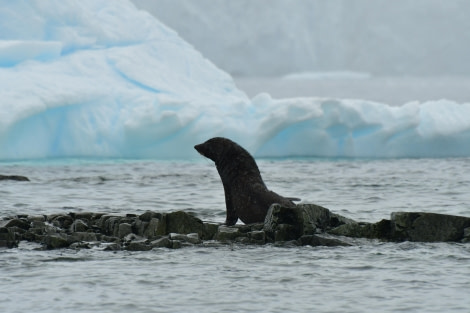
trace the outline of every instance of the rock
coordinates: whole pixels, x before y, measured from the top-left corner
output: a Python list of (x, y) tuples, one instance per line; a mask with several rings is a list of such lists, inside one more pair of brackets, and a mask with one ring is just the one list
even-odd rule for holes
[(0, 175), (0, 181), (3, 180), (23, 181), (30, 181), (27, 177), (23, 176), (15, 175)]
[(118, 232), (117, 237), (122, 238), (123, 238), (128, 235), (132, 233), (132, 228), (131, 224), (125, 223), (120, 223), (118, 227)]
[(178, 211), (166, 214), (164, 218), (166, 222), (166, 234), (173, 233), (187, 234), (192, 233), (198, 233), (200, 237), (202, 237), (203, 231), (203, 222), (199, 219), (189, 214), (182, 211)]
[(150, 222), (151, 219), (155, 218), (160, 220), (161, 219), (163, 214), (161, 213), (151, 211), (147, 211), (139, 216), (138, 217), (140, 220), (146, 222)]
[(69, 237), (73, 238), (74, 243), (75, 242), (80, 241), (84, 241), (88, 242), (97, 241), (97, 237), (95, 233), (89, 232), (73, 232)]
[(107, 251), (120, 251), (121, 249), (121, 245), (118, 243), (108, 243), (110, 244), (106, 244), (104, 249), (102, 250)]
[(37, 216), (28, 216), (27, 219), (28, 222), (44, 222), (46, 221), (46, 217), (44, 215), (41, 215)]
[(373, 224), (371, 223), (354, 223), (344, 224), (327, 232), (330, 234), (349, 237), (362, 238), (374, 239), (391, 240), (391, 221), (383, 219), (379, 222)]
[(13, 218), (15, 219), (12, 219), (4, 221), (0, 221), (0, 227), (10, 228), (12, 227), (16, 227), (26, 230), (30, 229), (31, 223), (23, 219), (17, 218)]
[(132, 251), (148, 251), (152, 249), (152, 246), (149, 245), (143, 242), (131, 242), (126, 246), (125, 250)]
[(161, 238), (160, 238), (149, 243), (152, 248), (169, 248), (173, 246), (173, 244), (171, 240), (167, 237), (163, 237)]
[(264, 231), (252, 231), (247, 233), (249, 240), (250, 238), (250, 243), (256, 244), (260, 244), (261, 245), (266, 243), (266, 235)]
[(167, 237), (163, 237), (163, 238), (158, 239), (151, 242), (150, 245), (153, 248), (171, 248), (173, 245), (172, 241)]
[(56, 235), (47, 235), (43, 238), (43, 242), (41, 243), (45, 244), (47, 249), (56, 249), (68, 247), (69, 245), (68, 239), (63, 237), (58, 234)]
[(212, 223), (203, 223), (203, 232), (202, 239), (205, 240), (211, 240), (215, 239), (217, 233), (219, 228), (220, 224)]
[(283, 207), (278, 204), (273, 204), (269, 209), (264, 224), (263, 228), (270, 240), (279, 241), (286, 241), (295, 240), (304, 235), (313, 235), (347, 223), (353, 223), (354, 221), (330, 212), (328, 209), (314, 204), (301, 204), (294, 207)]
[(70, 228), (70, 231), (73, 232), (85, 232), (89, 230), (90, 229), (87, 223), (81, 219), (78, 219), (74, 220)]
[(14, 232), (12, 230), (5, 227), (0, 227), (0, 247), (7, 248), (13, 248), (18, 246), (18, 241), (16, 240), (16, 236)]
[(72, 224), (74, 221), (72, 217), (68, 215), (55, 215), (57, 216), (52, 216), (47, 220), (50, 222), (55, 226), (61, 228), (69, 228)]
[(394, 212), (391, 216), (391, 235), (393, 240), (402, 241), (437, 242), (456, 241), (460, 241), (464, 239), (464, 230), (470, 226), (470, 218), (466, 217), (432, 213), (410, 212)]
[(301, 237), (300, 237), (299, 241), (300, 245), (305, 246), (303, 245), (316, 246), (351, 246), (351, 244), (349, 244), (340, 240), (333, 238), (327, 238), (316, 235), (305, 235)]
[(152, 217), (147, 224), (142, 235), (150, 239), (152, 239), (166, 234), (166, 226), (164, 220), (160, 217), (161, 218)]
[(464, 229), (464, 233), (462, 242), (466, 243), (470, 242), (470, 227), (468, 227)]
[(172, 240), (177, 240), (182, 242), (186, 242), (192, 244), (199, 244), (202, 242), (199, 238), (199, 235), (196, 233), (188, 234), (184, 234), (170, 233), (169, 238)]
[(179, 249), (183, 247), (181, 246), (183, 246), (181, 241), (177, 240), (174, 240), (170, 242), (172, 243), (170, 247), (172, 249)]
[(237, 227), (238, 226), (228, 226), (222, 225), (218, 227), (218, 231), (216, 236), (216, 240), (223, 242), (232, 241), (239, 237), (244, 237), (248, 236), (246, 234), (242, 234)]

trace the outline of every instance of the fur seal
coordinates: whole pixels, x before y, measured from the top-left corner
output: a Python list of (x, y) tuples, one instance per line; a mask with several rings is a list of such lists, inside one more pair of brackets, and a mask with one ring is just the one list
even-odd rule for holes
[(295, 198), (285, 198), (272, 191), (268, 190), (262, 179), (257, 165), (253, 157), (242, 147), (229, 139), (221, 137), (216, 137), (210, 139), (205, 142), (194, 147), (200, 154), (214, 161), (223, 184), (225, 196), (226, 208), (226, 219), (225, 224), (229, 226), (235, 224), (239, 218), (244, 224), (263, 222), (270, 206), (274, 203), (278, 203), (284, 206), (291, 207), (296, 206), (291, 200), (300, 200)]

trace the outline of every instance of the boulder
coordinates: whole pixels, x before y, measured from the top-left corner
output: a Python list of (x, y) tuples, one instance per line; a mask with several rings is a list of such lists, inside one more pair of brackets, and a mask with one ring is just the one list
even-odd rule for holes
[(0, 175), (0, 181), (3, 180), (23, 181), (30, 181), (27, 177), (23, 176), (15, 175)]
[(163, 218), (165, 219), (166, 225), (166, 234), (173, 233), (187, 234), (192, 233), (198, 233), (199, 236), (202, 237), (203, 231), (203, 224), (202, 220), (182, 211), (178, 211), (166, 214)]
[(246, 237), (246, 234), (244, 234), (240, 232), (238, 227), (236, 226), (228, 226), (222, 225), (218, 227), (218, 231), (216, 235), (215, 239), (222, 242), (233, 241), (237, 238), (240, 237)]
[(14, 232), (12, 230), (5, 227), (0, 227), (0, 248), (13, 248), (18, 246), (18, 241), (16, 240), (16, 236)]
[(466, 217), (449, 215), (434, 213), (412, 212), (394, 212), (391, 216), (391, 231), (392, 239), (398, 241), (440, 242), (455, 241), (453, 242), (465, 240), (465, 229), (470, 228), (470, 218)]
[(350, 223), (341, 225), (328, 231), (328, 233), (334, 235), (361, 238), (389, 240), (391, 240), (391, 221), (384, 219), (376, 223)]
[(48, 249), (54, 249), (65, 248), (69, 246), (70, 244), (66, 236), (62, 236), (59, 234), (55, 234), (53, 235), (48, 235), (44, 236), (42, 242), (46, 247)]
[(354, 221), (330, 212), (328, 209), (314, 204), (301, 204), (294, 207), (284, 207), (278, 204), (273, 204), (269, 209), (265, 220), (263, 229), (271, 240), (278, 241), (286, 241), (295, 240), (305, 235), (312, 235), (318, 233), (324, 232), (338, 226), (346, 224), (354, 223)]

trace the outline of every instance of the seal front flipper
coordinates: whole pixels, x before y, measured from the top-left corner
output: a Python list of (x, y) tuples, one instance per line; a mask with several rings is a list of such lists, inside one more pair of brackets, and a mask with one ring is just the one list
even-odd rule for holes
[(230, 189), (224, 184), (223, 184), (225, 196), (226, 208), (226, 219), (225, 223), (228, 227), (229, 226), (235, 225), (238, 219), (238, 216), (233, 204), (230, 192)]

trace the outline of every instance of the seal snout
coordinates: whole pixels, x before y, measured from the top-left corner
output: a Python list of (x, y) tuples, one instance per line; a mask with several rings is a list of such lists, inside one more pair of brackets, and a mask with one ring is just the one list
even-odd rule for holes
[(194, 148), (199, 153), (204, 156), (206, 156), (204, 146), (204, 144), (197, 144), (199, 145), (195, 145)]

